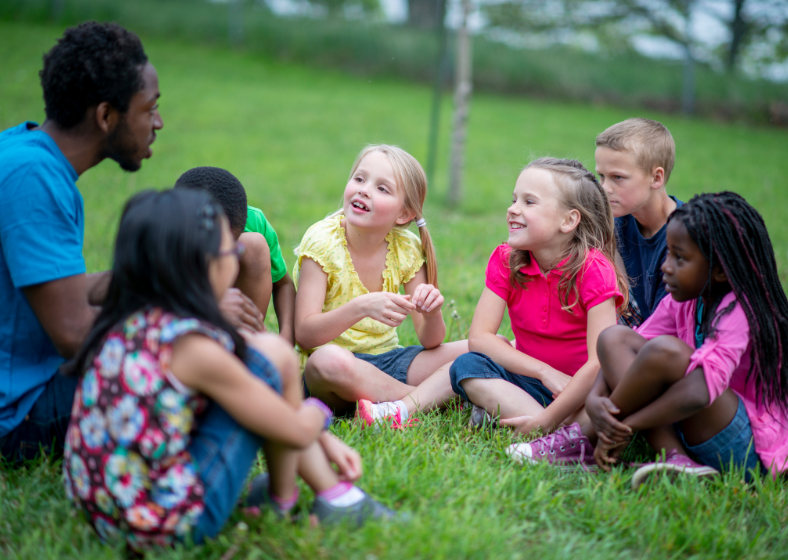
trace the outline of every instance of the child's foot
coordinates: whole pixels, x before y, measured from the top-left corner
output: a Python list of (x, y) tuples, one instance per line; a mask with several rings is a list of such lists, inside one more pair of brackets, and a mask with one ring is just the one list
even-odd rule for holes
[(579, 467), (589, 471), (596, 471), (597, 467), (594, 458), (594, 449), (586, 436), (582, 435), (580, 426), (577, 422), (569, 426), (563, 427), (550, 434), (527, 443), (518, 443), (510, 445), (506, 451), (514, 460), (521, 463), (526, 462), (532, 464), (546, 461), (551, 464), (565, 468), (572, 468)]
[(469, 421), (468, 428), (472, 429), (486, 427), (492, 428), (497, 427), (498, 421), (489, 414), (484, 408), (472, 405), (471, 415)]
[(254, 477), (250, 483), (249, 487), (249, 491), (241, 506), (244, 512), (253, 515), (258, 515), (264, 510), (269, 509), (275, 513), (277, 517), (281, 519), (285, 518), (289, 515), (297, 500), (298, 496), (298, 490), (289, 500), (282, 500), (272, 495), (269, 490), (270, 479), (268, 473), (264, 473)]
[(317, 494), (310, 512), (316, 516), (320, 523), (328, 525), (346, 523), (359, 528), (369, 519), (393, 519), (401, 516), (395, 512), (387, 508), (356, 487), (347, 483), (342, 483), (333, 489)]
[(403, 429), (412, 425), (415, 419), (403, 423), (407, 418), (408, 412), (406, 407), (402, 401), (374, 403), (366, 399), (362, 399), (358, 401), (356, 417), (363, 421), (363, 427), (369, 427), (375, 425), (379, 429), (379, 423), (391, 421), (390, 427), (393, 429)]
[(641, 484), (645, 483), (651, 474), (663, 472), (673, 476), (680, 474), (685, 474), (698, 477), (713, 477), (719, 475), (719, 471), (711, 467), (697, 463), (685, 455), (684, 455), (673, 449), (663, 460), (644, 464), (634, 473), (632, 481), (632, 488), (637, 489)]

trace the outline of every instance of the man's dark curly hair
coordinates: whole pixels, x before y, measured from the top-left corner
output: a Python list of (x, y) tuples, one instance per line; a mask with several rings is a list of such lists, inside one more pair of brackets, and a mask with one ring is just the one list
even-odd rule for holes
[(67, 130), (83, 122), (87, 109), (106, 101), (121, 113), (125, 113), (134, 94), (144, 87), (141, 68), (148, 60), (138, 36), (114, 23), (85, 22), (75, 27), (67, 29), (56, 45), (43, 57), (44, 67), (39, 73), (44, 96), (46, 117)]
[(222, 207), (229, 220), (231, 229), (235, 233), (243, 232), (247, 219), (247, 197), (246, 192), (240, 181), (228, 171), (218, 167), (195, 167), (182, 174), (176, 182), (175, 188), (185, 188), (208, 191)]

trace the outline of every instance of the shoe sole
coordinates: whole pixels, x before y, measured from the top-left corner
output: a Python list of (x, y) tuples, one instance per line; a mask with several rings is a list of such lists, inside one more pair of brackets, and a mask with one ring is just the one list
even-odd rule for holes
[(693, 467), (686, 467), (664, 463), (656, 463), (640, 467), (634, 474), (632, 480), (632, 489), (636, 490), (640, 485), (644, 484), (651, 475), (660, 473), (664, 473), (672, 478), (676, 478), (678, 475), (685, 474), (702, 478), (710, 478), (720, 475), (717, 470), (707, 466)]
[(373, 425), (372, 403), (367, 400), (363, 399), (358, 402), (356, 416), (357, 419), (361, 420), (362, 424), (362, 430)]
[[(549, 464), (561, 472), (574, 472), (578, 470), (594, 473), (598, 471), (599, 469), (597, 465), (588, 465), (581, 463), (564, 463), (554, 462)], [(540, 461), (526, 456), (518, 452), (510, 452), (508, 448), (506, 452), (514, 461), (521, 464), (526, 463), (534, 465), (547, 461)]]

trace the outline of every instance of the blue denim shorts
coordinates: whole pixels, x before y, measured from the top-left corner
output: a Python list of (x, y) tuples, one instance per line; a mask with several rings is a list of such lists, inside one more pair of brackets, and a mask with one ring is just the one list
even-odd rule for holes
[(460, 384), (462, 380), (470, 378), (502, 379), (522, 389), (544, 407), (553, 402), (552, 393), (542, 382), (534, 378), (509, 372), (486, 355), (475, 352), (469, 352), (458, 357), (453, 363), (450, 369), (451, 382), (453, 390), (465, 400), (471, 402)]
[(407, 374), (409, 366), (418, 354), (424, 350), (424, 346), (414, 345), (403, 348), (395, 349), (378, 355), (359, 353), (354, 353), (355, 357), (373, 365), (391, 377), (403, 383), (407, 384)]
[(760, 460), (755, 450), (751, 425), (743, 402), (739, 399), (738, 409), (730, 424), (720, 432), (708, 440), (694, 446), (688, 445), (678, 423), (674, 425), (681, 442), (684, 446), (698, 462), (722, 471), (732, 468), (737, 469), (745, 468), (745, 479), (749, 482), (752, 477), (752, 473), (757, 470), (763, 475), (768, 474), (768, 471)]
[[(217, 535), (230, 516), (238, 501), (249, 473), (264, 442), (262, 438), (239, 425), (230, 415), (214, 402), (197, 419), (197, 428), (191, 439), (188, 449), (196, 465), (205, 490), (204, 499), (205, 508), (193, 531), (193, 541), (200, 544), (206, 537), (212, 538)], [(248, 348), (245, 362), (251, 373), (263, 381), (278, 393), (283, 393), (280, 374), (263, 355), (252, 348)]]

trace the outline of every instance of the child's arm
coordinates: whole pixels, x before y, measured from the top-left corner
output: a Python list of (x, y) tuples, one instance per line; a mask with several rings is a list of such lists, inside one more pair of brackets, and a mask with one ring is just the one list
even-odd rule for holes
[(509, 372), (538, 379), (555, 394), (560, 394), (572, 378), (541, 361), (525, 354), (514, 348), (506, 341), (497, 335), (506, 307), (506, 301), (490, 289), (485, 287), (475, 310), (470, 329), (469, 338), (469, 350), (482, 353), (486, 355)]
[(511, 425), (518, 425), (518, 431), (527, 434), (537, 428), (547, 431), (552, 431), (571, 415), (583, 406), (597, 378), (600, 366), (597, 354), (597, 340), (602, 331), (616, 324), (616, 317), (615, 298), (611, 298), (589, 309), (587, 323), (587, 348), (588, 360), (575, 374), (564, 389), (547, 408), (527, 422), (512, 422)]
[(281, 279), (273, 283), (273, 303), (279, 327), (279, 334), (293, 345), (295, 344), (294, 321), (296, 291), (292, 280), (286, 272)]
[(408, 295), (404, 296), (387, 292), (374, 292), (360, 296), (336, 309), (324, 313), (323, 309), (328, 283), (328, 276), (319, 264), (308, 258), (302, 258), (299, 280), (299, 285), (296, 297), (294, 329), (296, 340), (302, 348), (311, 349), (330, 342), (361, 320), (368, 317), (390, 326), (398, 327), (402, 322), (415, 308)]
[(317, 407), (303, 406), (296, 410), (272, 389), (250, 373), (239, 359), (210, 338), (199, 334), (187, 334), (175, 341), (170, 372), (184, 385), (206, 395), (220, 406), (242, 426), (263, 437), (300, 450), (314, 442), (323, 430), (325, 419), (324, 415)]
[(435, 348), (442, 343), (446, 335), (446, 329), (441, 310), (444, 298), (438, 289), (427, 283), (426, 269), (423, 265), (413, 278), (403, 286), (406, 293), (415, 307), (415, 313), (411, 315), (415, 330), (420, 343), (427, 349)]

